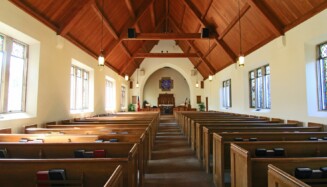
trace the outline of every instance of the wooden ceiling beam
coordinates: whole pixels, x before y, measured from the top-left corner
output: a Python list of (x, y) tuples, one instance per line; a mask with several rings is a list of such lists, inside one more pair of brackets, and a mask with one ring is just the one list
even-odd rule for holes
[[(129, 12), (132, 17), (133, 20), (136, 20), (136, 15), (132, 5), (131, 0), (125, 0), (125, 3)], [(137, 32), (141, 32), (141, 30), (139, 25), (136, 21), (135, 26), (135, 28)]]
[[(127, 63), (126, 62), (124, 66), (119, 73), (120, 75), (124, 75), (122, 74), (125, 73), (126, 70), (129, 65), (130, 65), (133, 61), (135, 65), (136, 64), (134, 60), (134, 58), (131, 58)], [(159, 31), (160, 26), (164, 23), (165, 19), (165, 17), (162, 17), (160, 21), (159, 20), (158, 24), (154, 30), (155, 33), (158, 29)], [(141, 46), (143, 47), (145, 45), (146, 41), (142, 41)], [(136, 65), (137, 68), (139, 65)]]
[(250, 5), (247, 3), (245, 3), (245, 4), (240, 11), (240, 16), (237, 12), (237, 14), (232, 20), (226, 28), (221, 34), (219, 37), (219, 40), (223, 39), (226, 34), (236, 25), (236, 22), (237, 24), (239, 20), (239, 16), (241, 19), (250, 8)]
[(212, 5), (213, 1), (214, 0), (211, 0), (204, 13), (201, 18), (202, 20), (206, 20), (205, 19)]
[(16, 0), (8, 0), (17, 6), (21, 9), (23, 10), (33, 17), (40, 21), (47, 26), (53, 30), (54, 30), (57, 34), (59, 30), (58, 26), (57, 26), (48, 19), (47, 20), (41, 12), (36, 9), (27, 5), (28, 4), (24, 3), (26, 1)]
[[(204, 61), (207, 66), (209, 70), (211, 75), (215, 74), (215, 70), (213, 66), (208, 62), (206, 58), (204, 58), (202, 53), (196, 45), (192, 42), (188, 40), (185, 41), (190, 45), (188, 46), (191, 46), (197, 53), (199, 58), (203, 61)], [(183, 32), (183, 30), (179, 28), (176, 22), (171, 18), (170, 18), (172, 25), (176, 28), (178, 32)]]
[(261, 1), (253, 0), (248, 0), (247, 2), (249, 3), (251, 7), (255, 9), (265, 20), (265, 23), (268, 23), (271, 29), (277, 36), (282, 35), (284, 35), (284, 27), (281, 21), (274, 15), (272, 11), (267, 8)]
[(179, 28), (182, 28), (184, 20), (184, 18), (186, 10), (186, 6), (184, 4), (183, 8), (181, 21), (179, 25)]
[(156, 22), (155, 11), (154, 3), (152, 3), (150, 9), (151, 18), (151, 22), (154, 28), (156, 26)]
[[(220, 37), (216, 31), (212, 30), (212, 31), (215, 36), (215, 42), (221, 46), (228, 55), (229, 56), (231, 60), (235, 61), (237, 58), (236, 54), (232, 51), (230, 47), (222, 40), (217, 39)], [(203, 27), (208, 27), (209, 24), (203, 19), (201, 19), (202, 15), (201, 14), (191, 2), (190, 0), (184, 0), (183, 2), (190, 10)]]
[(133, 58), (193, 58), (198, 57), (198, 54), (196, 53), (135, 53), (133, 56)]
[(98, 5), (94, 2), (93, 4), (92, 2), (92, 8), (100, 20), (103, 18), (103, 23), (105, 27), (111, 34), (116, 40), (119, 39), (119, 35), (118, 37), (117, 33), (110, 22), (105, 15), (103, 11), (103, 10), (100, 9)]
[(141, 9), (139, 15), (138, 13), (135, 20), (132, 24), (128, 23), (123, 26), (123, 28), (124, 28), (122, 33), (119, 37), (119, 40), (118, 40), (113, 43), (112, 42), (108, 45), (110, 46), (105, 47), (104, 53), (105, 59), (107, 59), (115, 48), (121, 43), (123, 38), (126, 37), (127, 37), (127, 29), (136, 25), (140, 19), (141, 18), (145, 15), (146, 12), (149, 7), (153, 4), (154, 0), (150, 0), (150, 2), (146, 1), (140, 6), (142, 10)]
[(59, 35), (63, 36), (67, 34), (71, 29), (81, 18), (84, 14), (89, 8), (89, 4), (90, 5), (92, 1), (86, 1), (88, 2), (80, 3), (79, 2), (79, 7), (77, 8), (73, 11), (68, 14), (69, 17), (65, 19), (63, 23), (62, 23), (58, 32)]
[[(209, 39), (207, 38), (201, 38), (201, 33), (136, 33), (136, 37), (134, 38), (123, 37), (123, 40), (200, 40)], [(214, 38), (213, 36), (212, 38)]]

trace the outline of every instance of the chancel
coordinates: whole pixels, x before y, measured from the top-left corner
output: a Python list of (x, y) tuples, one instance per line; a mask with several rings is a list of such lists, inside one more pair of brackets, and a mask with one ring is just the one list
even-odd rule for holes
[(63, 186), (106, 187), (132, 187), (177, 186), (200, 187), (318, 187), (327, 186), (327, 24), (327, 0), (123, 0), (0, 0), (0, 168), (0, 186), (9, 187), (24, 186), (28, 187)]

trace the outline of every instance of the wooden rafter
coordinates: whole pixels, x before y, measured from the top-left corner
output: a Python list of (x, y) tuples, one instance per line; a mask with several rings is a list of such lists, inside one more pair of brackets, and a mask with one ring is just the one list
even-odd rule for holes
[(214, 0), (211, 0), (204, 13), (201, 18), (202, 20), (206, 20), (205, 19), (212, 5), (213, 1)]
[(248, 2), (252, 8), (253, 8), (262, 15), (263, 18), (265, 18), (265, 22), (269, 24), (271, 29), (277, 36), (282, 35), (284, 34), (284, 30), (283, 25), (279, 19), (274, 15), (272, 11), (271, 11), (265, 6), (264, 6), (262, 2), (255, 0), (248, 0)]
[[(136, 17), (136, 18), (132, 24), (130, 23), (125, 24), (123, 28), (124, 28), (124, 32), (120, 35), (119, 40), (117, 40), (113, 42), (110, 43), (109, 46), (105, 47), (104, 54), (105, 52), (105, 59), (107, 59), (115, 48), (122, 42), (123, 37), (126, 37), (127, 35), (127, 28), (135, 26), (138, 22), (143, 16), (146, 12), (149, 7), (154, 3), (154, 0), (150, 0), (150, 2), (146, 2), (142, 4), (140, 12)], [(147, 3), (148, 4), (144, 4), (146, 3)]]
[[(134, 58), (131, 58), (127, 63), (126, 62), (124, 66), (119, 73), (120, 75), (124, 75), (122, 74), (125, 73), (126, 70), (129, 65), (133, 62), (133, 65), (134, 63), (135, 67), (138, 67), (138, 65), (135, 65), (135, 63)], [(164, 22), (165, 21), (165, 17), (162, 17), (160, 21), (158, 23), (155, 29), (154, 28), (154, 32), (158, 31), (161, 26)], [(142, 41), (141, 46), (143, 47), (145, 45), (146, 41), (144, 41), (146, 40)], [(134, 55), (133, 53), (132, 57)]]
[[(199, 58), (203, 61), (204, 61), (207, 66), (208, 67), (211, 74), (215, 74), (215, 70), (214, 68), (206, 58), (204, 58), (202, 53), (196, 45), (192, 42), (188, 40), (185, 41), (190, 45), (188, 46), (191, 46), (197, 53)], [(179, 28), (177, 24), (173, 18), (170, 18), (172, 25), (176, 28), (179, 33), (184, 32), (183, 30)]]
[(79, 7), (75, 9), (75, 11), (70, 12), (69, 17), (65, 19), (65, 20), (61, 25), (59, 30), (57, 34), (61, 35), (62, 36), (66, 35), (71, 29), (81, 18), (85, 12), (89, 9), (89, 5), (90, 5), (92, 1), (86, 1), (88, 2), (80, 3), (79, 2)]
[(150, 12), (151, 16), (151, 21), (154, 28), (156, 25), (155, 9), (154, 3), (152, 3), (151, 6)]
[[(196, 8), (190, 1), (191, 0), (183, 0), (184, 3), (190, 10), (194, 15), (199, 22), (203, 27), (207, 27), (209, 24), (203, 19), (201, 19), (201, 14)], [(215, 42), (221, 46), (231, 59), (231, 60), (235, 61), (237, 57), (227, 44), (222, 40), (219, 40), (218, 38), (219, 36), (217, 32), (213, 30), (212, 32), (214, 33), (215, 37)]]
[(196, 53), (135, 53), (133, 56), (133, 58), (189, 58), (198, 57), (198, 54)]
[(54, 23), (47, 19), (37, 10), (29, 6), (25, 3), (23, 1), (17, 0), (8, 0), (26, 12), (33, 17), (40, 21), (47, 26), (53, 30), (57, 33), (58, 33), (59, 28)]
[[(129, 11), (131, 16), (132, 16), (133, 20), (136, 20), (136, 15), (132, 5), (131, 0), (125, 0), (126, 5), (128, 10)], [(136, 21), (135, 28), (137, 32), (141, 32), (141, 30), (139, 25)]]
[[(109, 21), (102, 10), (99, 7), (96, 3), (93, 3), (92, 6), (92, 8), (95, 12), (97, 16), (101, 19), (103, 18), (103, 23), (105, 27), (112, 35), (116, 40), (119, 40), (119, 37), (117, 33), (110, 22)], [(130, 53), (126, 46), (122, 43), (119, 43), (119, 44), (123, 50), (126, 55), (130, 58), (131, 58), (131, 54)]]
[[(134, 38), (129, 38), (126, 36), (121, 39), (125, 40), (203, 40), (208, 38), (201, 38), (201, 33), (136, 33), (136, 37)], [(211, 38), (213, 38), (212, 36)]]
[(182, 28), (184, 20), (184, 18), (186, 10), (186, 6), (184, 4), (183, 8), (181, 21), (179, 25), (179, 28)]
[(234, 17), (227, 27), (221, 34), (219, 37), (220, 40), (224, 38), (224, 37), (235, 25), (238, 21), (239, 20), (239, 16), (241, 19), (250, 8), (250, 5), (247, 3), (245, 3), (245, 4), (241, 10), (240, 11), (240, 15), (237, 12), (237, 16)]
[(168, 25), (169, 11), (169, 0), (166, 0), (166, 4), (165, 11), (166, 9), (165, 14), (166, 20), (165, 27), (165, 31), (166, 33), (169, 32), (168, 29)]

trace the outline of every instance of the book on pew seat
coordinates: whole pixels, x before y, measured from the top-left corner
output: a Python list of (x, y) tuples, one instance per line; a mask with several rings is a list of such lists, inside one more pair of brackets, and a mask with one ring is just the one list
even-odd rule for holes
[(323, 172), (319, 169), (313, 169), (312, 172), (311, 178), (317, 179), (318, 178), (322, 178)]
[(111, 132), (108, 134), (117, 134), (117, 132)]
[(257, 141), (257, 138), (249, 138), (249, 141)]
[(94, 158), (105, 158), (106, 157), (106, 153), (105, 150), (94, 150), (93, 155), (94, 153)]
[(313, 141), (317, 141), (319, 139), (316, 137), (309, 137), (309, 140)]
[(323, 178), (327, 178), (327, 167), (321, 167), (320, 169), (322, 172), (322, 176)]
[(255, 151), (255, 155), (258, 157), (265, 157), (267, 154), (267, 150), (263, 148), (257, 148)]
[(118, 139), (111, 139), (108, 141), (113, 142), (118, 142)]
[(327, 140), (327, 137), (323, 137), (323, 140)]
[(267, 150), (266, 152), (266, 156), (270, 157), (274, 157), (275, 155), (275, 154), (274, 150)]
[(124, 131), (123, 131), (118, 134), (128, 134), (128, 132)]
[[(50, 169), (49, 172), (49, 179), (52, 180), (66, 180), (66, 176), (65, 169)], [(50, 186), (54, 187), (58, 187), (65, 186), (64, 184), (53, 184)]]
[(8, 153), (6, 148), (4, 149), (0, 149), (0, 158), (8, 158)]
[(101, 143), (105, 141), (101, 139), (100, 139), (99, 139), (94, 142), (99, 143)]
[[(49, 179), (49, 171), (37, 171), (36, 175), (37, 181), (48, 181)], [(37, 187), (50, 187), (50, 185), (48, 184), (38, 184)]]
[(85, 151), (84, 154), (84, 158), (94, 158), (94, 152), (92, 151)]
[(233, 141), (243, 141), (243, 138), (239, 137), (237, 137), (233, 139), (235, 140)]
[(85, 150), (75, 150), (74, 153), (74, 157), (77, 158), (84, 158), (84, 156)]
[(273, 149), (274, 151), (274, 156), (280, 156), (278, 157), (285, 156), (285, 152), (284, 148), (275, 148)]
[(26, 138), (21, 138), (19, 141), (19, 142), (24, 143), (28, 142), (29, 140)]
[(312, 170), (309, 168), (304, 167), (302, 168), (297, 168), (296, 167), (294, 176), (297, 178), (301, 179), (305, 179), (310, 178), (312, 174)]

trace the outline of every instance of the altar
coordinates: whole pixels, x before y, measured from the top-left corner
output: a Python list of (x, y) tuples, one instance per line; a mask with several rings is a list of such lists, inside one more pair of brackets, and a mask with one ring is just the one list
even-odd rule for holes
[(173, 114), (173, 109), (175, 106), (175, 99), (173, 94), (159, 94), (158, 101), (158, 106), (160, 109), (160, 114), (165, 115), (169, 114)]

